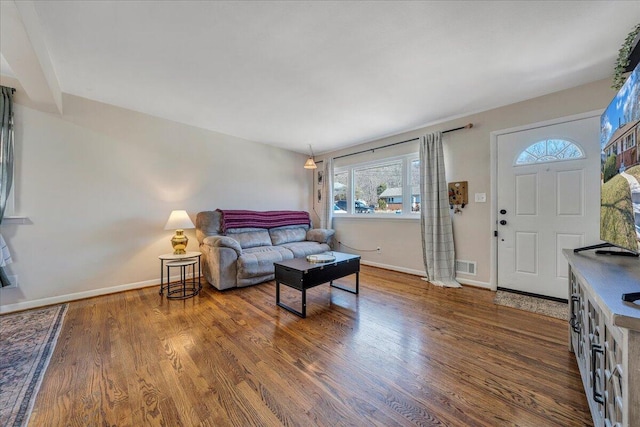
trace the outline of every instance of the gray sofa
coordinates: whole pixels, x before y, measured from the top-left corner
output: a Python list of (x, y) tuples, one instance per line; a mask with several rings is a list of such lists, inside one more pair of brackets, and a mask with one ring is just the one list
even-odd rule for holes
[(335, 231), (326, 229), (312, 229), (307, 225), (292, 225), (273, 228), (236, 228), (222, 231), (221, 211), (203, 211), (196, 215), (196, 235), (202, 255), (202, 265), (204, 276), (210, 284), (220, 290), (257, 284), (274, 279), (274, 262), (303, 257), (331, 250), (330, 243)]

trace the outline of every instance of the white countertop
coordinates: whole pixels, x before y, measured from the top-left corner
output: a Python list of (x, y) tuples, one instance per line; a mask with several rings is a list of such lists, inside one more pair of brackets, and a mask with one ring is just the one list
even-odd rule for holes
[(640, 301), (635, 303), (622, 301), (621, 296), (625, 293), (640, 292), (640, 258), (605, 255), (597, 255), (592, 250), (574, 254), (573, 250), (566, 249), (562, 251), (572, 267), (575, 274), (591, 286), (601, 308), (608, 310), (614, 325), (625, 328), (640, 331)]

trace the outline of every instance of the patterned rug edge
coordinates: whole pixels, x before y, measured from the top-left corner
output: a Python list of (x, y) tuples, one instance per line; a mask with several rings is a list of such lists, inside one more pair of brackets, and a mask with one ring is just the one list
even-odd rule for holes
[(564, 303), (531, 296), (518, 294), (511, 292), (498, 290), (495, 295), (494, 302), (495, 304), (532, 312), (539, 314), (564, 320), (568, 320), (568, 305)]
[(55, 319), (51, 324), (45, 336), (44, 343), (39, 350), (36, 363), (28, 383), (26, 391), (19, 404), (14, 405), (19, 409), (14, 413), (9, 415), (9, 419), (14, 421), (10, 425), (19, 426), (27, 426), (41, 385), (59, 337), (67, 310), (69, 304), (62, 304), (56, 307), (58, 312), (54, 314)]

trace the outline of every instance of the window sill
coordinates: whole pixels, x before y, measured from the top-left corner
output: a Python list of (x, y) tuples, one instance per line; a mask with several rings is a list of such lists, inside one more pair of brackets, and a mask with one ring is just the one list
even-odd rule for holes
[(420, 214), (411, 215), (389, 214), (334, 214), (333, 218), (336, 219), (359, 220), (400, 220), (404, 221), (409, 220), (420, 220)]

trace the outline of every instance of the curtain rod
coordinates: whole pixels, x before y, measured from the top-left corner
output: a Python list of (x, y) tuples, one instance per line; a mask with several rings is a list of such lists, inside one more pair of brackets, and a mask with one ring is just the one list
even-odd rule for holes
[[(385, 145), (375, 148), (360, 151), (356, 152), (335, 157), (334, 156), (333, 160), (351, 156), (368, 152), (373, 152), (379, 149), (385, 148), (419, 140), (419, 138), (415, 138), (407, 140), (398, 142)], [(441, 132), (442, 134), (456, 131), (464, 129), (469, 129), (473, 127), (473, 122), (466, 125), (459, 127), (446, 130)], [(321, 161), (315, 162), (317, 163), (323, 162)]]

